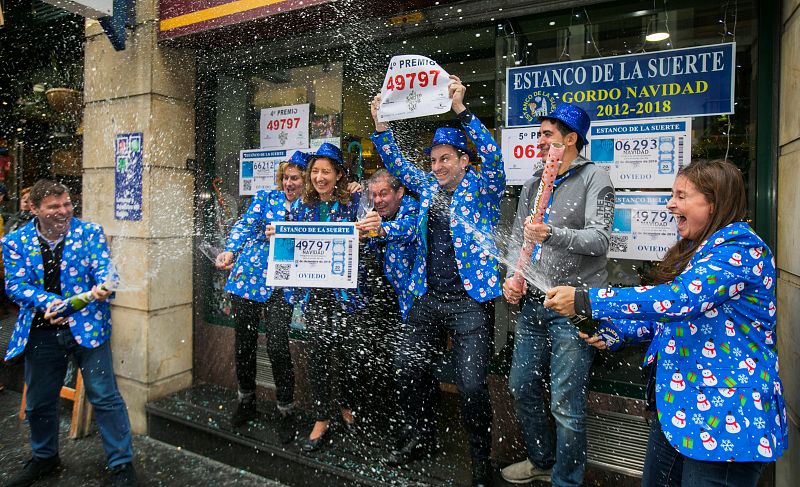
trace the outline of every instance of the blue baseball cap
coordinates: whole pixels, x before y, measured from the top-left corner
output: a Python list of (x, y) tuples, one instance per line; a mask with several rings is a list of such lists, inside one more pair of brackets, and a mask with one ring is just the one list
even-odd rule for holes
[(538, 121), (551, 120), (558, 120), (565, 124), (568, 128), (577, 133), (584, 145), (589, 144), (586, 135), (590, 126), (591, 121), (589, 115), (582, 109), (574, 105), (567, 103), (562, 103), (551, 113), (545, 116), (540, 116)]
[(315, 153), (308, 156), (315, 159), (324, 157), (329, 159), (342, 168), (344, 166), (343, 161), (342, 151), (336, 146), (330, 143), (325, 142), (321, 145)]
[(294, 152), (294, 153), (291, 157), (287, 162), (294, 165), (298, 166), (301, 170), (306, 170), (311, 155), (307, 153), (298, 150)]
[(424, 149), (424, 154), (429, 155), (434, 147), (438, 145), (450, 145), (463, 152), (467, 153), (472, 159), (473, 155), (468, 148), (467, 138), (463, 131), (455, 128), (440, 128), (436, 130), (431, 146)]

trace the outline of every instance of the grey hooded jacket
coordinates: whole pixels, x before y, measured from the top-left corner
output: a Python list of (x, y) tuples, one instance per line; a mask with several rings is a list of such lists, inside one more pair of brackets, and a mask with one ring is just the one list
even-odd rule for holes
[[(533, 266), (524, 271), (529, 283), (544, 289), (559, 285), (568, 285), (576, 287), (604, 287), (607, 283), (606, 263), (614, 212), (614, 188), (606, 170), (579, 156), (569, 166), (572, 173), (555, 188), (548, 223), (552, 228), (552, 235), (543, 243), (541, 259)], [(531, 214), (542, 173), (540, 168), (523, 186), (512, 231), (513, 242), (522, 243), (522, 230), (525, 218)]]

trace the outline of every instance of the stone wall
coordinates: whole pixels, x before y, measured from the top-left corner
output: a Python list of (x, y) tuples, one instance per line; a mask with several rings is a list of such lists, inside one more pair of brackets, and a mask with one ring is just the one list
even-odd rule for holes
[[(115, 51), (97, 22), (87, 20), (85, 53), (83, 214), (86, 219), (102, 224), (111, 241), (112, 256), (119, 266), (123, 285), (112, 307), (114, 364), (121, 391), (127, 403), (134, 432), (146, 433), (147, 425), (144, 407), (146, 402), (192, 385), (192, 251), (194, 174), (186, 169), (186, 159), (194, 157), (195, 124), (194, 105), (195, 67), (193, 51), (170, 48), (158, 44), (157, 0), (137, 1), (137, 21), (134, 29), (127, 29), (127, 42), (125, 51)], [(141, 221), (115, 220), (113, 208), (115, 165), (114, 142), (116, 133), (143, 132), (143, 205)]]
[(782, 8), (781, 56), (780, 69), (778, 186), (777, 191), (777, 241), (778, 285), (778, 343), (781, 369), (780, 374), (784, 384), (790, 431), (789, 449), (778, 463), (776, 471), (776, 485), (780, 487), (797, 485), (800, 474), (800, 324), (797, 318), (800, 313), (800, 255), (797, 251), (800, 247), (800, 226), (797, 219), (800, 214), (800, 197), (796, 188), (800, 180), (800, 0), (784, 0)]

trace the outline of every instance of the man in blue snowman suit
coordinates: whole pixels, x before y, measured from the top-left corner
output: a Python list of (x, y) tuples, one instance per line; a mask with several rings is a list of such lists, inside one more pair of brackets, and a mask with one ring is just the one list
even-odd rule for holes
[[(27, 486), (55, 472), (61, 464), (58, 453), (59, 397), (70, 354), (80, 368), (87, 397), (93, 408), (114, 486), (132, 486), (138, 484), (132, 463), (133, 456), (129, 418), (115, 379), (110, 343), (111, 329), (109, 298), (111, 293), (100, 286), (111, 274), (108, 248), (103, 230), (99, 225), (74, 218), (72, 204), (67, 187), (54, 181), (41, 179), (32, 187), (30, 198), (34, 219), (2, 240), (7, 295), (21, 308), (5, 358), (6, 362), (22, 356), (27, 389), (25, 414), (29, 425), (32, 456), (21, 471), (5, 485), (9, 487)], [(53, 308), (65, 299), (91, 290), (94, 300), (81, 310), (67, 317), (59, 316)]]
[[(449, 91), (453, 109), (464, 129), (441, 128), (436, 131), (432, 144), (425, 151), (430, 157), (432, 171), (427, 173), (404, 158), (389, 127), (377, 119), (381, 96), (376, 96), (371, 104), (376, 131), (371, 137), (386, 168), (409, 189), (419, 195), (420, 207), (418, 218), (417, 250), (408, 285), (414, 297), (395, 357), (403, 424), (399, 442), (388, 459), (392, 464), (404, 464), (432, 453), (435, 448), (435, 394), (438, 384), (432, 373), (433, 362), (442, 351), (444, 335), (451, 334), (457, 386), (462, 398), (463, 419), (469, 437), (473, 486), (492, 485), (492, 467), (490, 461), (492, 412), (486, 377), (490, 357), (493, 314), (493, 299), (501, 294), (494, 232), (500, 217), (500, 202), (505, 186), (505, 175), (501, 151), (491, 134), (464, 104), (465, 88), (457, 76), (451, 76)], [(482, 162), (480, 172), (471, 166), (467, 137), (476, 145)]]

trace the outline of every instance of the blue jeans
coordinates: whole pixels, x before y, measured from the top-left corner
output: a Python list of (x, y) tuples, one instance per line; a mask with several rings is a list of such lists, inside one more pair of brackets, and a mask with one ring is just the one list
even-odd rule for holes
[(38, 459), (48, 459), (58, 454), (59, 406), (59, 397), (68, 363), (68, 355), (72, 355), (81, 371), (87, 398), (94, 408), (94, 416), (101, 436), (109, 467), (131, 462), (133, 457), (130, 426), (126, 406), (118, 390), (113, 369), (111, 349), (108, 341), (94, 349), (82, 347), (76, 343), (69, 329), (47, 330), (33, 329), (30, 333), (24, 356), (25, 372), (25, 382), (27, 386), (26, 405), (26, 417), (29, 424), (33, 456)]
[(759, 462), (718, 462), (693, 460), (681, 454), (671, 446), (664, 436), (658, 419), (654, 416), (651, 421), (642, 482), (642, 487), (679, 487), (683, 485), (694, 487), (755, 487), (767, 463)]
[[(531, 462), (541, 469), (553, 468), (552, 481), (553, 486), (579, 486), (583, 479), (586, 461), (586, 407), (588, 388), (588, 376), (595, 350), (577, 336), (577, 329), (570, 320), (546, 308), (536, 299), (528, 299), (524, 302), (515, 335), (515, 345), (509, 382), (528, 455)], [(548, 411), (543, 394), (548, 368), (550, 372), (550, 406)], [(553, 439), (550, 427), (549, 412), (554, 416), (556, 423), (556, 435)]]
[(486, 377), (491, 345), (490, 322), (490, 303), (479, 303), (464, 293), (452, 295), (439, 295), (430, 291), (415, 302), (409, 314), (407, 323), (402, 329), (394, 361), (398, 386), (399, 401), (405, 424), (410, 425), (418, 434), (429, 437), (434, 434), (435, 406), (438, 385), (432, 373), (432, 367), (437, 357), (443, 352), (447, 333), (451, 333), (457, 387), (461, 395), (463, 419), (468, 436), (471, 456), (476, 459), (488, 459), (490, 454), (492, 413)]

